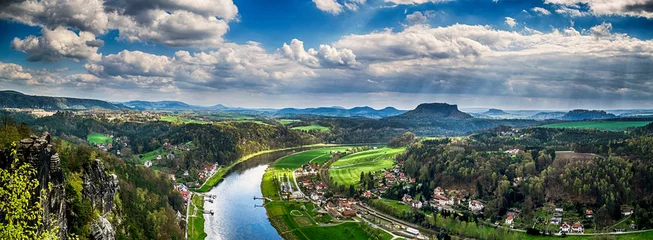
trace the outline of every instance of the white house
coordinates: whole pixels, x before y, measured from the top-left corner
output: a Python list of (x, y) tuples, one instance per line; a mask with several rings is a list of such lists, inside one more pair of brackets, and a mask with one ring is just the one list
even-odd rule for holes
[(469, 203), (468, 209), (473, 212), (479, 212), (483, 210), (484, 209), (484, 205), (479, 201), (475, 200), (470, 200)]
[(512, 215), (510, 215), (506, 218), (505, 223), (508, 225), (512, 225), (513, 223), (514, 216)]
[(442, 195), (435, 195), (433, 196), (433, 200), (436, 204), (437, 205), (442, 206), (449, 205), (453, 205), (453, 200), (446, 197)]
[(148, 160), (148, 161), (145, 162), (144, 165), (149, 168), (150, 167), (152, 166), (152, 162)]
[(577, 233), (583, 233), (584, 231), (583, 225), (579, 222), (577, 222), (573, 224), (571, 228), (571, 231)]

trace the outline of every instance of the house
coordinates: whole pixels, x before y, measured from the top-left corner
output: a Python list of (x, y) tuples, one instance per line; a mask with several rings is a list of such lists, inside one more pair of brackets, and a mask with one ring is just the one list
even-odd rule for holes
[(365, 191), (367, 192), (363, 193), (363, 197), (367, 198), (371, 198), (372, 194), (371, 191)]
[(444, 195), (444, 190), (439, 186), (435, 188), (434, 191), (434, 195)]
[(412, 207), (417, 209), (421, 209), (423, 205), (422, 202), (421, 202), (418, 200), (413, 200), (413, 202), (412, 200), (410, 204), (411, 206)]
[(560, 230), (562, 232), (569, 232), (571, 226), (566, 222), (565, 222), (561, 225)]
[(583, 233), (584, 231), (583, 225), (579, 222), (577, 222), (573, 224), (571, 228), (571, 231), (577, 233)]
[(588, 208), (585, 212), (586, 216), (585, 214), (586, 218), (593, 218), (593, 211), (589, 209)]
[(172, 153), (168, 153), (170, 154), (167, 154), (166, 158), (170, 160), (174, 159), (176, 156)]
[(357, 215), (357, 211), (355, 210), (346, 210), (342, 212), (342, 215), (345, 217), (355, 217)]
[(157, 155), (156, 160), (162, 160), (162, 156), (161, 155)]
[(509, 150), (503, 152), (505, 153), (511, 154), (513, 155), (518, 154), (520, 150), (518, 149), (513, 149)]
[(563, 208), (555, 208), (554, 211), (560, 213), (564, 212), (563, 211)]
[(416, 229), (409, 227), (407, 227), (406, 230), (407, 233), (411, 234), (416, 236), (419, 235), (419, 231)]
[(475, 200), (470, 200), (472, 201), (469, 201), (468, 209), (473, 212), (479, 212), (483, 210), (484, 209), (484, 205), (479, 201)]
[(149, 167), (148, 168), (152, 166), (152, 162), (148, 160), (149, 161), (147, 161), (144, 163), (145, 167)]
[(434, 195), (433, 198), (433, 202), (437, 205), (442, 206), (449, 205), (453, 205), (453, 201), (450, 199), (442, 195)]
[(557, 225), (559, 225), (561, 222), (562, 220), (563, 219), (554, 217), (550, 219), (550, 224)]
[(512, 215), (508, 215), (505, 221), (505, 224), (508, 225), (512, 225), (513, 223), (514, 216)]
[(176, 177), (175, 174), (168, 174), (169, 179), (171, 179), (174, 183), (176, 181)]
[(331, 208), (328, 211), (329, 214), (334, 218), (339, 218), (341, 216), (340, 213), (338, 213), (335, 209)]
[(633, 211), (631, 207), (627, 206), (623, 206), (622, 205), (621, 210), (622, 215), (627, 216), (632, 215), (633, 213)]
[(411, 196), (407, 194), (404, 194), (403, 198), (402, 196), (402, 202), (407, 203), (408, 203), (413, 200)]

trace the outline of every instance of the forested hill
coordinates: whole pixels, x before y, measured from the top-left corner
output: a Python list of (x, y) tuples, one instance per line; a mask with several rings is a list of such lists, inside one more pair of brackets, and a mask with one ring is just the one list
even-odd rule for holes
[(104, 101), (92, 99), (84, 99), (61, 97), (53, 97), (29, 95), (14, 91), (0, 91), (0, 108), (30, 108), (50, 110), (72, 110), (95, 109), (101, 109), (116, 110), (125, 109), (126, 107)]
[(389, 118), (394, 119), (417, 120), (460, 120), (472, 118), (473, 117), (469, 114), (459, 111), (457, 105), (453, 105), (445, 103), (425, 103), (418, 105), (416, 109), (412, 110), (396, 116)]

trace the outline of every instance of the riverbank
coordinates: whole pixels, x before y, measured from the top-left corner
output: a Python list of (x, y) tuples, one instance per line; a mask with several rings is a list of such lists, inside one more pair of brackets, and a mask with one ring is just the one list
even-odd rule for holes
[(204, 197), (198, 194), (193, 194), (191, 201), (191, 205), (190, 208), (193, 214), (188, 217), (188, 239), (193, 240), (204, 240), (207, 236), (204, 230), (204, 212), (203, 214), (204, 206)]
[(238, 164), (259, 155), (281, 151), (293, 150), (298, 149), (306, 148), (321, 147), (338, 146), (338, 144), (311, 144), (313, 145), (308, 145), (293, 147), (267, 150), (258, 152), (241, 157), (231, 164), (225, 167), (221, 167), (210, 177), (204, 183), (200, 188), (193, 190), (196, 192), (202, 193), (207, 192), (212, 188), (217, 185), (232, 168)]

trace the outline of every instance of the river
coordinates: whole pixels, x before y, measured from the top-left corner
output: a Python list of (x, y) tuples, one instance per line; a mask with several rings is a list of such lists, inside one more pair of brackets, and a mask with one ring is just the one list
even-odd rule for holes
[(294, 151), (282, 151), (260, 155), (245, 161), (234, 167), (232, 172), (225, 177), (222, 182), (208, 192), (207, 194), (218, 195), (212, 202), (206, 201), (204, 206), (206, 210), (215, 210), (215, 215), (205, 215), (205, 231), (208, 235), (206, 239), (210, 240), (255, 239), (261, 240), (274, 239), (282, 239), (269, 221), (266, 214), (266, 209), (262, 207), (255, 207), (255, 205), (263, 205), (263, 200), (253, 200), (253, 196), (260, 197), (262, 196), (260, 185), (262, 181), (262, 177), (269, 164), (281, 157), (291, 153)]

